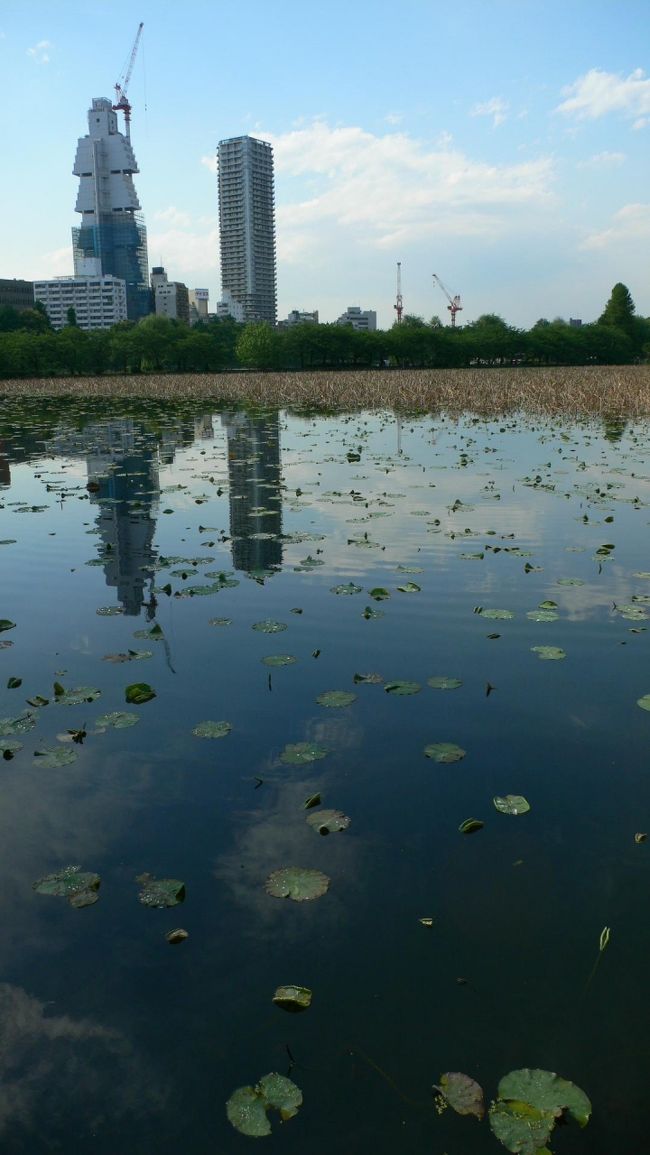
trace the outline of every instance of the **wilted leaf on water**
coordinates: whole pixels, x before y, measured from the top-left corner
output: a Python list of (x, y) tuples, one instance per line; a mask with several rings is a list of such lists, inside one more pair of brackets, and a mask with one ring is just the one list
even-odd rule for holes
[(311, 901), (325, 894), (329, 886), (330, 878), (320, 871), (306, 868), (289, 867), (279, 869), (271, 873), (266, 881), (265, 888), (267, 893), (272, 896), (282, 898), (289, 898), (295, 901)]
[(348, 584), (340, 584), (334, 587), (331, 587), (330, 591), (338, 595), (352, 595), (362, 592), (362, 587), (350, 581)]
[(7, 689), (14, 689), (19, 688), (22, 684), (22, 678), (13, 676), (8, 678), (7, 685)]
[(297, 663), (297, 657), (290, 655), (270, 655), (261, 659), (262, 663), (270, 667), (278, 668)]
[(366, 674), (355, 673), (353, 676), (353, 684), (380, 684), (383, 682), (383, 678), (380, 674), (371, 672)]
[(357, 695), (349, 691), (335, 690), (320, 693), (315, 700), (319, 705), (330, 708), (344, 707), (349, 706), (352, 702), (356, 700)]
[[(635, 843), (639, 844), (645, 842), (648, 836), (646, 832), (639, 832), (634, 834), (634, 839)], [(2, 747), (0, 743), (0, 750)]]
[(129, 650), (125, 652), (113, 653), (105, 655), (102, 660), (117, 664), (130, 661), (150, 659), (153, 655), (151, 650)]
[(312, 991), (307, 987), (292, 985), (286, 985), (277, 987), (272, 1000), (275, 1005), (290, 1012), (300, 1012), (306, 1009), (311, 1005), (312, 997)]
[(480, 820), (473, 818), (469, 818), (460, 823), (458, 830), (464, 834), (470, 834), (484, 828), (484, 823)]
[(547, 1111), (557, 1118), (565, 1111), (582, 1127), (586, 1126), (591, 1115), (592, 1107), (589, 1098), (578, 1086), (550, 1071), (524, 1068), (510, 1072), (501, 1079), (498, 1086), (498, 1099), (510, 1102), (525, 1103), (541, 1111)]
[(27, 712), (15, 718), (0, 718), (0, 737), (29, 732), (36, 724), (36, 718), (31, 712)]
[(449, 690), (459, 688), (462, 684), (461, 680), (453, 677), (445, 676), (437, 676), (427, 679), (427, 683), (431, 688), (445, 690)]
[(87, 686), (82, 686), (67, 690), (61, 687), (59, 683), (55, 683), (55, 701), (57, 704), (70, 705), (79, 705), (85, 703), (89, 703), (97, 699), (102, 692), (98, 689)]
[(281, 632), (288, 628), (286, 624), (270, 619), (266, 619), (255, 623), (254, 623), (251, 628), (259, 632), (268, 633), (268, 634)]
[(128, 728), (136, 724), (140, 721), (139, 715), (128, 712), (115, 711), (99, 716), (95, 722), (95, 732), (100, 734), (106, 732), (109, 728), (122, 729)]
[(143, 704), (151, 700), (156, 697), (156, 692), (146, 683), (135, 683), (126, 687), (125, 692), (125, 698), (128, 704)]
[(80, 908), (94, 904), (99, 898), (98, 892), (100, 884), (100, 876), (94, 873), (81, 871), (78, 865), (72, 865), (64, 868), (59, 872), (45, 876), (33, 884), (33, 889), (38, 893), (55, 896), (65, 897), (73, 907)]
[(278, 1110), (283, 1121), (287, 1121), (296, 1114), (303, 1101), (302, 1091), (289, 1079), (274, 1072), (263, 1077), (255, 1087), (248, 1086), (239, 1088), (231, 1095), (226, 1105), (227, 1116), (233, 1127), (242, 1133), (251, 1137), (262, 1137), (271, 1133), (271, 1127), (266, 1112), (272, 1108)]
[(15, 628), (16, 624), (8, 619), (0, 619), (0, 632), (6, 631)]
[(78, 756), (77, 751), (70, 746), (49, 744), (42, 744), (39, 748), (34, 751), (34, 764), (47, 768), (56, 768), (76, 762)]
[(465, 1074), (458, 1072), (448, 1072), (440, 1075), (440, 1084), (433, 1086), (442, 1094), (454, 1111), (460, 1115), (475, 1115), (480, 1121), (483, 1117), (485, 1112), (483, 1090), (477, 1082)]
[(222, 738), (228, 734), (232, 729), (232, 725), (226, 721), (204, 721), (193, 728), (192, 732), (195, 736), (208, 739), (217, 739)]
[(342, 811), (334, 809), (323, 809), (307, 815), (306, 822), (321, 835), (326, 835), (332, 832), (338, 832), (346, 830), (349, 826), (351, 821)]
[(530, 811), (530, 805), (524, 796), (509, 794), (505, 796), (494, 796), (493, 803), (496, 809), (503, 814), (512, 815), (519, 815)]
[(410, 593), (421, 592), (421, 587), (415, 583), (409, 582), (404, 585), (396, 587), (399, 592)]
[(531, 651), (537, 653), (540, 660), (563, 660), (566, 656), (566, 652), (559, 647), (549, 646), (536, 646), (531, 647)]
[(26, 698), (27, 704), (35, 708), (40, 708), (49, 705), (49, 699), (44, 697), (41, 695), (36, 695), (27, 699)]
[(305, 742), (293, 744), (287, 744), (280, 755), (280, 760), (286, 764), (296, 764), (300, 765), (310, 763), (316, 760), (322, 759), (328, 752), (327, 748), (322, 747), (315, 743)]
[(421, 691), (421, 686), (417, 682), (398, 680), (397, 681), (387, 682), (384, 686), (384, 691), (397, 696), (404, 696), (416, 694)]
[(145, 873), (136, 877), (136, 881), (142, 885), (142, 889), (137, 896), (141, 904), (153, 908), (161, 908), (172, 907), (185, 900), (185, 885), (182, 881), (171, 878), (156, 879), (153, 875)]
[(462, 748), (455, 744), (446, 742), (428, 744), (424, 749), (425, 756), (439, 763), (452, 763), (460, 760), (465, 757), (466, 751)]

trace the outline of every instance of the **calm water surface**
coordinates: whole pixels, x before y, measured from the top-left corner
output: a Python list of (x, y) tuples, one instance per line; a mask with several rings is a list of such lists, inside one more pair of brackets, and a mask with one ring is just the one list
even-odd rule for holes
[[(334, 417), (210, 409), (4, 400), (0, 412), (0, 618), (16, 624), (0, 634), (0, 727), (25, 714), (29, 731), (0, 738), (23, 746), (1, 764), (0, 1141), (6, 1155), (83, 1152), (111, 1155), (238, 1153), (253, 1143), (231, 1128), (224, 1111), (231, 1092), (271, 1071), (290, 1074), (305, 1096), (298, 1116), (274, 1129), (264, 1149), (294, 1155), (476, 1155), (503, 1150), (485, 1122), (434, 1111), (431, 1088), (443, 1071), (462, 1071), (481, 1082), (489, 1102), (505, 1072), (525, 1066), (555, 1070), (587, 1091), (595, 1109), (588, 1128), (558, 1128), (552, 1150), (600, 1155), (644, 1149), (650, 1060), (647, 1045), (649, 847), (633, 837), (650, 829), (650, 715), (635, 704), (650, 688), (649, 428), (520, 418), (497, 421), (368, 413)], [(70, 864), (101, 875), (100, 901), (84, 910), (33, 891), (33, 882)], [(315, 868), (330, 877), (329, 891), (314, 902), (294, 903), (265, 893), (267, 875), (284, 866)], [(171, 910), (148, 909), (137, 900), (142, 872), (184, 881), (186, 900)], [(321, 838), (305, 821), (304, 800), (316, 793), (352, 819), (348, 830)], [(315, 992), (310, 1010), (292, 1016), (271, 1004), (278, 984), (304, 984)], [(281, 761), (286, 745), (315, 742), (327, 755), (305, 766)], [(467, 752), (459, 762), (438, 765), (422, 752), (438, 741), (456, 743)], [(136, 726), (96, 733), (96, 718), (117, 710), (137, 714)], [(519, 817), (496, 812), (493, 796), (524, 794), (532, 809)], [(101, 691), (91, 703), (60, 704), (53, 683)], [(46, 744), (78, 755), (70, 764), (45, 768), (34, 753)], [(230, 722), (227, 737), (206, 741), (191, 732), (204, 720)], [(135, 707), (124, 702), (127, 684), (150, 683), (156, 699)], [(329, 689), (355, 692), (351, 705), (328, 709), (315, 699)], [(398, 679), (419, 683), (420, 692), (404, 697), (384, 689)], [(170, 947), (164, 934), (177, 926), (190, 932), (186, 942)], [(530, 617), (545, 600), (556, 603), (553, 621)], [(428, 686), (436, 675), (460, 679), (453, 691)], [(604, 926), (612, 938), (589, 982)], [(562, 648), (561, 660), (539, 660), (539, 645)], [(106, 658), (146, 649), (152, 656), (124, 663)], [(457, 831), (469, 816), (485, 822), (475, 835)], [(266, 619), (287, 627), (273, 634), (251, 628)], [(86, 730), (84, 743), (60, 742), (68, 730)], [(264, 664), (274, 654), (296, 658), (283, 668)], [(355, 685), (355, 673), (384, 679)]]

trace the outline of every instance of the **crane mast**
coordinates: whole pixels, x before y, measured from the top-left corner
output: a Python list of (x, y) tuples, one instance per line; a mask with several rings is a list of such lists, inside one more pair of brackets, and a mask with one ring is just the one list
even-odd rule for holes
[(457, 294), (452, 297), (448, 290), (443, 283), (437, 274), (433, 274), (434, 284), (436, 281), (449, 301), (448, 309), (451, 317), (450, 322), (453, 328), (456, 324), (456, 315), (462, 308), (460, 295)]
[(397, 262), (396, 291), (396, 301), (394, 308), (397, 314), (397, 318), (396, 322), (399, 326), (402, 322), (403, 302), (401, 288), (401, 262)]
[(112, 107), (114, 111), (123, 111), (125, 119), (125, 131), (127, 139), (130, 140), (130, 132), (131, 106), (126, 95), (128, 86), (131, 76), (139, 43), (143, 27), (143, 22), (140, 22), (127, 66), (123, 76), (115, 85), (115, 102)]

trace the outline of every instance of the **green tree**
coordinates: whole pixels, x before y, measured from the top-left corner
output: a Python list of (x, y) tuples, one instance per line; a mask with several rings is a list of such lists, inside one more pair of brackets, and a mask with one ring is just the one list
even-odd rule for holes
[(624, 284), (619, 282), (614, 286), (604, 311), (599, 318), (599, 324), (612, 325), (622, 330), (633, 338), (635, 334), (635, 306), (629, 290)]
[(66, 316), (67, 318), (67, 325), (73, 327), (77, 327), (77, 322), (76, 311), (74, 307), (70, 306), (67, 310)]
[(242, 365), (256, 369), (265, 370), (272, 368), (276, 362), (277, 345), (276, 336), (271, 326), (266, 322), (248, 323), (238, 338), (236, 348), (237, 359)]

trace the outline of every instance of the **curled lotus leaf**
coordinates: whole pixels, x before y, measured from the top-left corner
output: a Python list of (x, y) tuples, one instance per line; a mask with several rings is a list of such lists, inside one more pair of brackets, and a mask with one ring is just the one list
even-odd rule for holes
[(524, 796), (509, 794), (505, 796), (494, 796), (493, 803), (496, 809), (501, 813), (508, 815), (520, 815), (530, 811), (530, 805)]
[(412, 593), (421, 592), (421, 587), (416, 583), (412, 582), (408, 582), (403, 585), (397, 587), (398, 592), (408, 593)]
[(483, 821), (472, 817), (465, 820), (458, 827), (459, 832), (466, 835), (476, 832), (484, 827)]
[(322, 809), (308, 815), (305, 822), (321, 835), (326, 835), (332, 832), (337, 832), (346, 830), (350, 825), (351, 819), (341, 811), (334, 809)]
[(27, 733), (33, 729), (36, 724), (36, 716), (29, 711), (17, 717), (0, 718), (0, 737), (4, 737), (16, 734), (22, 734)]
[(288, 898), (298, 902), (313, 900), (325, 894), (329, 886), (330, 880), (323, 872), (308, 868), (289, 867), (279, 869), (271, 873), (266, 881), (265, 888), (269, 895), (280, 898)]
[(65, 866), (61, 871), (43, 877), (33, 884), (33, 889), (38, 893), (55, 896), (65, 897), (74, 908), (81, 908), (94, 904), (98, 899), (98, 893), (101, 879), (98, 874), (90, 872), (82, 872), (79, 865)]
[(537, 653), (540, 660), (561, 660), (566, 657), (566, 653), (562, 648), (553, 646), (536, 646), (531, 647), (531, 651)]
[(136, 881), (142, 885), (138, 897), (140, 903), (151, 908), (161, 908), (172, 907), (185, 900), (185, 885), (182, 881), (171, 878), (158, 879), (147, 873), (136, 877)]
[(321, 693), (317, 696), (316, 701), (319, 705), (330, 708), (344, 707), (348, 706), (356, 700), (357, 695), (349, 691), (337, 690), (332, 690)]
[(198, 737), (208, 739), (217, 739), (225, 737), (232, 729), (231, 723), (224, 721), (214, 722), (216, 721), (203, 721), (193, 728), (192, 733)]
[[(646, 694), (637, 700), (637, 705), (641, 708), (647, 711), (650, 711), (650, 694)], [(0, 734), (2, 731), (0, 728)], [(0, 725), (1, 728), (1, 722)]]
[(307, 987), (295, 985), (286, 985), (277, 987), (272, 1000), (275, 1005), (289, 1012), (296, 1013), (301, 1012), (310, 1007), (312, 1000), (312, 991)]
[(291, 764), (304, 765), (323, 758), (327, 755), (328, 751), (327, 749), (315, 743), (307, 742), (292, 744), (287, 744), (280, 755), (280, 760), (286, 764)]
[(383, 587), (375, 587), (368, 591), (370, 597), (377, 601), (386, 600), (390, 598), (390, 592)]
[(272, 619), (266, 619), (255, 623), (254, 623), (251, 628), (256, 631), (270, 634), (284, 631), (288, 628), (286, 624)]
[(546, 599), (539, 603), (538, 608), (541, 609), (553, 610), (557, 608), (557, 603), (550, 599)]
[(482, 1087), (474, 1080), (461, 1072), (446, 1072), (440, 1076), (440, 1084), (434, 1086), (442, 1095), (452, 1109), (460, 1115), (475, 1115), (480, 1121), (485, 1113), (484, 1097)]
[(447, 742), (428, 744), (424, 749), (425, 756), (439, 763), (452, 763), (460, 760), (465, 757), (466, 751), (456, 744)]
[(435, 676), (427, 679), (427, 683), (432, 689), (450, 690), (458, 688), (462, 685), (462, 681), (457, 678), (446, 676)]
[(262, 663), (273, 668), (279, 668), (290, 665), (295, 664), (297, 660), (296, 656), (283, 654), (281, 655), (270, 655), (261, 659)]
[(95, 724), (95, 732), (100, 734), (106, 732), (109, 728), (120, 729), (128, 728), (139, 723), (140, 719), (139, 715), (130, 712), (118, 711), (114, 711), (97, 717)]
[(143, 704), (151, 700), (156, 697), (156, 693), (148, 683), (135, 683), (126, 687), (125, 692), (125, 698), (128, 704)]
[(384, 691), (397, 696), (406, 696), (413, 695), (420, 692), (421, 688), (420, 684), (414, 681), (398, 680), (387, 682), (384, 686)]
[(0, 632), (8, 631), (14, 628), (16, 624), (8, 619), (0, 619)]
[(226, 1105), (227, 1116), (233, 1127), (242, 1133), (251, 1137), (262, 1137), (271, 1133), (271, 1126), (267, 1116), (267, 1110), (274, 1109), (278, 1111), (283, 1122), (293, 1117), (297, 1112), (303, 1101), (302, 1091), (290, 1079), (276, 1073), (270, 1073), (262, 1078), (254, 1088), (250, 1086), (239, 1088), (231, 1095)]
[(341, 584), (331, 587), (330, 591), (338, 595), (350, 595), (357, 594), (362, 592), (362, 587), (352, 582), (349, 583)]

